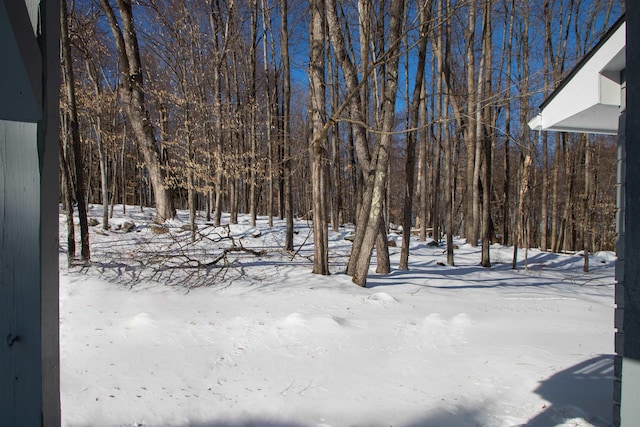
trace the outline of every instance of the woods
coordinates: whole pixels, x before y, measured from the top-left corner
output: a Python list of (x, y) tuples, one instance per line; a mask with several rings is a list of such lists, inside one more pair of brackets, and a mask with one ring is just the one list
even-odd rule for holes
[[(514, 245), (514, 251), (535, 247), (556, 252), (613, 250), (615, 242), (615, 138), (605, 136), (560, 134), (540, 135), (526, 126), (542, 102), (623, 12), (622, 1), (564, 0), (527, 1), (503, 0), (369, 0), (292, 2), (287, 0), (116, 0), (67, 2), (68, 22), (63, 21), (63, 70), (61, 154), (64, 209), (86, 209), (85, 203), (104, 205), (103, 227), (107, 226), (109, 211), (133, 205), (157, 208), (157, 223), (172, 219), (178, 209), (189, 209), (192, 234), (199, 215), (220, 226), (222, 212), (229, 212), (232, 224), (241, 213), (287, 219), (287, 232), (282, 249), (293, 251), (293, 217), (314, 220), (314, 273), (329, 274), (327, 239), (330, 225), (355, 224), (356, 231), (347, 271), (354, 283), (364, 287), (374, 252), (379, 273), (390, 272), (387, 233), (394, 224), (402, 225), (403, 233), (441, 241), (450, 265), (455, 265), (454, 236), (460, 236), (473, 246), (482, 245), (482, 265), (489, 268), (491, 244)], [(404, 238), (400, 268), (409, 269), (410, 249)], [(82, 258), (89, 259), (89, 245), (82, 237)]]

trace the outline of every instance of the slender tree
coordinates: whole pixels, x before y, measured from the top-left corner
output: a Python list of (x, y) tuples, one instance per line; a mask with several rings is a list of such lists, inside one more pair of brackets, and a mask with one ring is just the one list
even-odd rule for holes
[(281, 37), (280, 54), (282, 59), (283, 79), (283, 106), (282, 110), (283, 134), (282, 133), (283, 147), (284, 201), (284, 212), (286, 220), (286, 229), (284, 249), (291, 252), (293, 248), (294, 225), (293, 223), (293, 192), (291, 178), (292, 170), (291, 151), (291, 126), (290, 119), (291, 97), (289, 46), (288, 11), (288, 0), (280, 0), (281, 10)]
[(311, 124), (310, 149), (312, 165), (313, 205), (314, 255), (314, 262), (313, 273), (325, 275), (329, 274), (328, 257), (328, 236), (326, 188), (327, 179), (326, 175), (327, 151), (326, 133), (323, 129), (325, 114), (325, 62), (324, 47), (325, 7), (324, 0), (310, 0), (309, 8), (310, 14), (309, 34), (310, 50), (310, 57), (309, 61)]
[(492, 109), (483, 98), (490, 96), (492, 91), (491, 74), (493, 53), (492, 38), (492, 24), (491, 17), (493, 4), (492, 0), (486, 0), (483, 12), (483, 18), (482, 57), (478, 80), (479, 97), (477, 113), (478, 121), (478, 147), (476, 164), (481, 162), (482, 202), (482, 237), (481, 266), (486, 267), (491, 267), (490, 255), (491, 233), (492, 225), (491, 216), (492, 172), (492, 145), (489, 139), (493, 133)]
[[(408, 270), (409, 246), (411, 234), (414, 187), (415, 158), (417, 130), (408, 130), (407, 141), (405, 165), (405, 185), (403, 211), (403, 234), (402, 245), (399, 269), (404, 270)], [(423, 85), (424, 71), (426, 59), (426, 51), (428, 39), (429, 23), (430, 20), (428, 14), (431, 7), (430, 1), (426, 4), (422, 4), (418, 6), (419, 19), (420, 23), (417, 62), (416, 74), (409, 114), (409, 126), (418, 127), (419, 119), (419, 108), (421, 104), (421, 94)]]
[(75, 196), (78, 212), (80, 226), (81, 244), (81, 256), (83, 261), (90, 261), (90, 248), (86, 201), (85, 174), (81, 144), (80, 133), (77, 109), (75, 91), (75, 82), (72, 64), (67, 7), (65, 0), (60, 2), (61, 29), (60, 37), (61, 41), (61, 51), (63, 67), (63, 74), (66, 99), (66, 130), (70, 135), (70, 140), (73, 152), (75, 179)]
[(160, 155), (153, 128), (145, 102), (145, 95), (143, 79), (143, 72), (132, 10), (131, 0), (116, 0), (121, 17), (118, 21), (111, 5), (108, 0), (99, 0), (106, 17), (113, 36), (115, 40), (121, 73), (121, 95), (124, 102), (126, 115), (135, 135), (149, 173), (149, 177), (154, 191), (156, 210), (156, 219), (161, 222), (172, 218), (176, 215), (171, 191), (166, 182), (165, 171), (161, 166)]

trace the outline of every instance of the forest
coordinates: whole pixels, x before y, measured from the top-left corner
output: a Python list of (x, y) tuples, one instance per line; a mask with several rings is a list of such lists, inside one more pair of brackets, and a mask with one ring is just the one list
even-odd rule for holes
[[(622, 0), (149, 0), (62, 0), (60, 138), (61, 202), (71, 222), (75, 208), (80, 219), (81, 259), (90, 260), (87, 205), (102, 204), (102, 226), (106, 229), (115, 209), (155, 207), (159, 224), (174, 218), (177, 209), (188, 210), (193, 240), (198, 216), (221, 226), (223, 211), (236, 223), (239, 214), (249, 214), (254, 225), (258, 215), (287, 220), (283, 250), (293, 251), (294, 219), (313, 220), (313, 273), (329, 274), (327, 230), (354, 223), (356, 231), (346, 272), (358, 286), (365, 286), (374, 248), (378, 274), (390, 272), (387, 234), (390, 228), (443, 242), (449, 265), (455, 265), (453, 235), (482, 248), (482, 265), (489, 268), (491, 244), (558, 252), (614, 250), (616, 234), (616, 140), (613, 136), (533, 132), (526, 123), (536, 115), (540, 104), (624, 12)], [(408, 269), (409, 239), (403, 239), (399, 269)], [(68, 235), (69, 258), (76, 256), (74, 226)]]

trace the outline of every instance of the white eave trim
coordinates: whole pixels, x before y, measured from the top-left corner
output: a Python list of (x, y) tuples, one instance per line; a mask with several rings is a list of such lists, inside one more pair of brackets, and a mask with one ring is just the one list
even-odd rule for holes
[(529, 127), (534, 130), (541, 130), (609, 134), (616, 134), (618, 129), (618, 116), (624, 107), (624, 90), (623, 71), (626, 65), (626, 22), (622, 21), (606, 37), (569, 75), (556, 91), (542, 104), (540, 113), (528, 122)]

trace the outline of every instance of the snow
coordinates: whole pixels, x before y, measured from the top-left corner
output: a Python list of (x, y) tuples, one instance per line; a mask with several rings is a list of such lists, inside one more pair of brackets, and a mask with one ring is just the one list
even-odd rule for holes
[[(609, 426), (612, 413), (614, 253), (594, 253), (589, 274), (582, 271), (584, 257), (528, 250), (528, 268), (511, 269), (512, 248), (495, 245), (491, 248), (492, 269), (481, 268), (479, 249), (460, 242), (455, 254), (456, 267), (437, 265), (447, 260), (442, 248), (411, 240), (410, 271), (393, 270), (389, 276), (370, 274), (368, 289), (359, 288), (343, 273), (351, 243), (343, 239), (350, 229), (330, 234), (331, 276), (311, 275), (312, 236), (307, 222), (296, 222), (295, 248), (306, 242), (295, 256), (280, 250), (284, 237), (284, 223), (276, 220), (272, 229), (262, 217), (255, 228), (244, 218), (229, 229), (245, 248), (268, 251), (257, 255), (240, 252), (228, 253), (229, 270), (211, 283), (192, 273), (152, 274), (164, 266), (146, 262), (153, 247), (169, 251), (170, 241), (187, 242), (191, 233), (172, 228), (170, 233), (155, 236), (150, 227), (154, 212), (129, 207), (126, 218), (136, 223), (135, 232), (98, 232), (99, 225), (91, 230), (93, 264), (68, 268), (61, 252), (60, 310), (61, 330), (62, 413), (64, 426), (404, 426)], [(231, 241), (223, 240), (198, 247), (203, 258)], [(391, 249), (392, 267), (398, 265), (400, 247)], [(199, 231), (214, 230), (199, 217)], [(99, 216), (100, 206), (93, 206), (90, 214)], [(209, 269), (206, 274), (213, 275), (220, 269)]]

